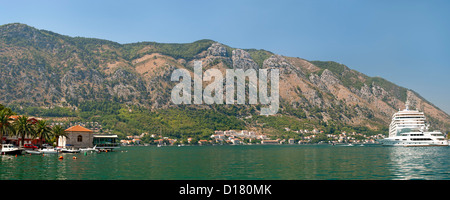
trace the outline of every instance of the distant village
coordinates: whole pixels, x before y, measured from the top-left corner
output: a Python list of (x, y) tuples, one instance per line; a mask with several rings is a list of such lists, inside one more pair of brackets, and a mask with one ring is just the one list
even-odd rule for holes
[[(196, 145), (219, 144), (244, 145), (247, 144), (314, 144), (318, 143), (341, 144), (366, 144), (377, 143), (376, 140), (384, 138), (383, 134), (371, 135), (370, 136), (363, 134), (354, 132), (350, 133), (343, 132), (339, 134), (324, 134), (324, 132), (316, 129), (310, 130), (290, 130), (289, 128), (285, 128), (284, 132), (293, 134), (296, 136), (291, 138), (282, 137), (278, 138), (268, 135), (259, 133), (254, 131), (244, 130), (217, 130), (211, 135), (209, 139), (197, 139), (192, 138), (182, 139), (166, 137), (156, 134), (143, 133), (139, 135), (126, 136), (126, 138), (120, 140), (121, 145), (127, 146), (130, 145)], [(97, 122), (71, 122), (68, 124), (53, 122), (50, 125), (66, 125), (71, 126), (80, 125), (91, 129), (95, 133), (107, 133), (111, 131), (103, 129), (101, 124)]]
[[(162, 137), (157, 134), (142, 133), (141, 135), (127, 136), (127, 138), (120, 141), (122, 145), (179, 145), (197, 145), (220, 144), (242, 145), (251, 144), (315, 144), (319, 143), (334, 144), (370, 144), (377, 143), (376, 140), (385, 137), (381, 134), (368, 136), (363, 134), (354, 132), (350, 133), (343, 132), (339, 134), (324, 134), (323, 132), (316, 129), (312, 130), (303, 130), (293, 131), (288, 128), (285, 128), (286, 131), (290, 131), (294, 133), (298, 133), (298, 136), (286, 139), (287, 138), (273, 138), (275, 137), (247, 130), (236, 130), (216, 131), (207, 139), (196, 140), (192, 138), (187, 138), (186, 140), (182, 140), (166, 137)], [(141, 141), (145, 137), (150, 137), (151, 139), (145, 141), (152, 141), (148, 143)], [(323, 137), (320, 140), (319, 137)], [(323, 138), (325, 135), (326, 139)]]
[[(139, 145), (145, 146), (152, 145), (201, 145), (224, 144), (236, 145), (257, 144), (370, 144), (377, 143), (376, 139), (381, 139), (385, 136), (381, 134), (373, 135), (367, 135), (354, 132), (348, 133), (344, 131), (338, 134), (326, 134), (324, 131), (316, 129), (310, 130), (306, 129), (302, 130), (292, 130), (286, 127), (283, 132), (287, 133), (280, 136), (274, 136), (249, 130), (217, 130), (208, 138), (182, 138), (184, 139), (167, 137), (159, 134), (153, 134), (145, 132), (138, 135), (123, 136), (119, 143), (124, 146)], [(92, 121), (88, 122), (71, 122), (67, 123), (57, 122), (51, 122), (51, 125), (73, 126), (78, 125), (88, 128), (98, 134), (110, 133), (111, 130), (103, 128), (99, 122)]]

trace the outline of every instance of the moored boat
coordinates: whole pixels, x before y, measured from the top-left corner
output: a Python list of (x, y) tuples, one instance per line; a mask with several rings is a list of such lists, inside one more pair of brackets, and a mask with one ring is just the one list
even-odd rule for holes
[(68, 149), (65, 148), (61, 149), (61, 152), (64, 153), (78, 153), (81, 151), (78, 149)]
[(22, 150), (12, 144), (2, 144), (2, 148), (0, 152), (1, 155), (8, 155), (21, 154)]
[(28, 154), (34, 155), (38, 155), (42, 154), (42, 152), (37, 150), (25, 150), (25, 153)]
[(42, 153), (47, 154), (57, 154), (58, 152), (58, 150), (51, 148), (46, 148), (48, 149), (44, 149), (38, 150)]
[(96, 148), (96, 144), (94, 147), (90, 148), (80, 148), (79, 150), (82, 152), (90, 152), (95, 151), (96, 152), (99, 150), (97, 149)]

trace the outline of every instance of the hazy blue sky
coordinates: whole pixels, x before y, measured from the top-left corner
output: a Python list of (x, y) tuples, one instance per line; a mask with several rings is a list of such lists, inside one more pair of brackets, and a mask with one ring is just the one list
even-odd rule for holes
[(174, 43), (187, 43), (202, 39), (211, 39), (234, 47), (264, 49), (283, 55), (303, 58), (309, 60), (329, 60), (336, 61), (370, 76), (379, 76), (399, 85), (416, 91), (424, 97), (448, 113), (450, 112), (450, 1), (425, 0), (421, 1), (408, 0), (404, 1), (365, 0), (353, 1), (348, 0), (274, 1), (216, 1), (212, 0), (198, 1), (103, 1), (53, 1), (16, 1), (0, 2), (0, 24), (18, 22), (66, 35), (100, 38), (123, 43), (130, 43), (142, 41), (150, 41)]

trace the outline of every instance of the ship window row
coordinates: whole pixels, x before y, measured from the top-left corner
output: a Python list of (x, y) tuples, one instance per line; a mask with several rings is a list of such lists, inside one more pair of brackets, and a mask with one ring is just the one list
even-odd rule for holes
[(412, 141), (429, 141), (433, 139), (430, 138), (411, 138)]
[(413, 134), (403, 133), (400, 135), (405, 136), (425, 136), (422, 134)]
[(394, 118), (425, 118), (425, 116), (421, 115), (406, 115), (408, 116), (402, 115), (404, 116), (394, 116)]
[(398, 123), (396, 127), (420, 127), (424, 126), (423, 122), (422, 124), (414, 123)]

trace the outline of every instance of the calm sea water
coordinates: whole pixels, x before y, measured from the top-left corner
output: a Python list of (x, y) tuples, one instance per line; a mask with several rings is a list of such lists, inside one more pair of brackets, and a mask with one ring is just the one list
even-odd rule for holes
[[(168, 180), (196, 180), (200, 179), (215, 180), (249, 179), (254, 180), (264, 179), (273, 180), (279, 179), (284, 180), (322, 180), (337, 179), (341, 180), (356, 179), (380, 179), (384, 180), (399, 179), (413, 179), (450, 180), (450, 147), (385, 147), (377, 145), (355, 146), (299, 145), (250, 145), (246, 146), (217, 146), (149, 147), (122, 147), (114, 152), (81, 154), (63, 154), (64, 160), (58, 160), (59, 155), (40, 155), (0, 156), (0, 180), (130, 180)], [(75, 155), (77, 159), (71, 159)]]

